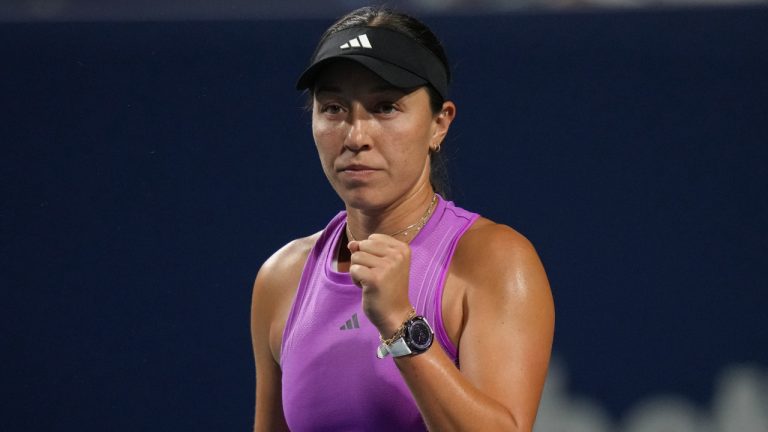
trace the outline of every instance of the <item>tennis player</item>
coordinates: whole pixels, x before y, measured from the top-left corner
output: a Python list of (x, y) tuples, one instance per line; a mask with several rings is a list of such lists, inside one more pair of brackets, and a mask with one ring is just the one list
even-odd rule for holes
[(529, 241), (510, 227), (493, 222), (444, 199), (435, 171), (436, 161), (457, 110), (449, 95), (450, 72), (444, 51), (433, 32), (414, 17), (379, 8), (361, 8), (341, 18), (326, 31), (297, 86), (311, 96), (313, 136), (323, 171), (345, 206), (321, 232), (288, 243), (265, 262), (255, 281), (252, 309), (252, 334), (256, 365), (255, 431), (532, 431), (551, 352), (554, 323), (553, 301), (543, 266)]

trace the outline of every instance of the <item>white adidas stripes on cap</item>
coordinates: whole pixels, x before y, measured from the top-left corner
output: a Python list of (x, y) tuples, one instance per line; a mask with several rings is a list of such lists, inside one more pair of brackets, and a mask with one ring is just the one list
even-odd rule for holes
[(340, 49), (345, 50), (343, 49), (348, 49), (352, 47), (360, 47), (369, 49), (373, 48), (366, 34), (362, 34), (355, 38), (351, 39), (346, 43), (340, 46)]

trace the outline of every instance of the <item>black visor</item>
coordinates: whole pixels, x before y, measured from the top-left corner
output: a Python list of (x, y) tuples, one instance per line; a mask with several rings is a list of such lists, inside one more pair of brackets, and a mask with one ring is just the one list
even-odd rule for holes
[(310, 66), (303, 72), (295, 86), (300, 90), (309, 88), (313, 85), (318, 73), (324, 65), (335, 59), (347, 59), (359, 63), (389, 83), (399, 88), (411, 88), (430, 84), (446, 100), (448, 93), (448, 77), (446, 68), (438, 57), (431, 51), (409, 37), (396, 31), (378, 27), (355, 27), (334, 33), (319, 46), (312, 58)]

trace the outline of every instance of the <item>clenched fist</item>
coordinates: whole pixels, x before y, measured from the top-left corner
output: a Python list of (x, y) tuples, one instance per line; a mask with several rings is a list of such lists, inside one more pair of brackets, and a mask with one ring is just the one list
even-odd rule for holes
[(388, 338), (399, 328), (407, 317), (412, 307), (408, 297), (410, 261), (411, 253), (409, 245), (388, 235), (380, 234), (372, 234), (367, 239), (349, 242), (348, 246), (351, 253), (350, 274), (355, 284), (363, 290), (362, 302), (363, 310), (370, 321), (376, 326), (383, 337)]

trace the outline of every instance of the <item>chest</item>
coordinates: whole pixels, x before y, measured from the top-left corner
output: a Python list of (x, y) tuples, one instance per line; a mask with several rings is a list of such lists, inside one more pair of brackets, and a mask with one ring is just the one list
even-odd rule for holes
[(299, 291), (294, 309), (289, 316), (282, 346), (282, 398), (285, 416), (292, 430), (389, 430), (420, 431), (424, 429), (418, 409), (394, 362), (377, 358), (375, 354), (379, 341), (377, 330), (362, 313), (361, 292), (354, 286), (336, 286), (321, 278), (313, 278), (307, 282), (304, 293)]
[[(455, 347), (459, 346), (460, 338), (464, 325), (464, 314), (468, 285), (464, 278), (455, 269), (458, 265), (455, 260), (449, 266), (442, 292), (440, 303), (442, 315), (442, 325), (449, 340)], [(270, 346), (276, 362), (280, 364), (282, 341), (286, 324), (297, 289), (301, 274), (296, 274), (295, 283), (291, 285), (292, 289), (288, 290), (276, 306), (273, 324), (270, 329)], [(343, 261), (338, 264), (338, 271), (348, 272), (349, 266), (348, 261)], [(339, 327), (346, 326), (347, 318), (339, 321)], [(357, 315), (357, 324), (365, 317)], [(352, 312), (348, 318), (352, 320)], [(354, 320), (351, 325), (355, 325)]]

